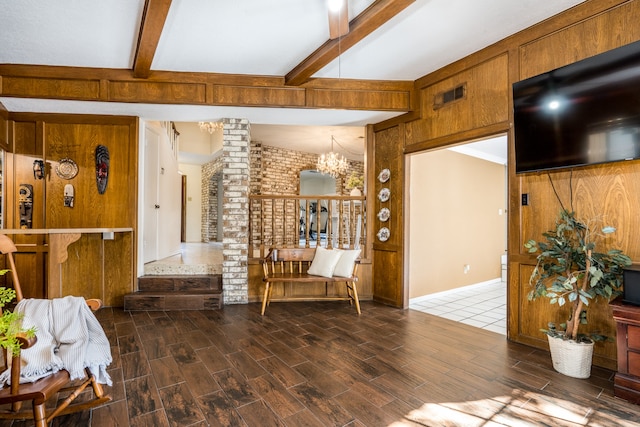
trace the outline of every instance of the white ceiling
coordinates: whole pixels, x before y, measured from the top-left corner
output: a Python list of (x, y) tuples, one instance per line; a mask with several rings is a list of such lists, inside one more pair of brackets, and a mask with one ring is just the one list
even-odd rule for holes
[[(151, 67), (152, 70), (182, 71), (283, 76), (329, 39), (326, 0), (173, 0)], [(313, 77), (389, 80), (415, 80), (452, 62), (571, 7), (584, 0), (418, 0), (318, 72)], [(31, 64), (128, 69), (132, 67), (145, 0), (0, 0), (0, 64)], [(248, 119), (256, 133), (261, 125), (331, 126), (336, 134), (339, 126), (360, 126), (381, 121), (398, 114), (378, 111), (361, 111), (134, 104), (9, 98), (0, 96), (0, 102), (10, 111), (135, 115), (144, 119), (191, 122), (231, 117)], [(370, 5), (374, 0), (349, 0), (349, 19), (355, 17)], [(264, 129), (263, 135), (272, 134), (271, 129)]]

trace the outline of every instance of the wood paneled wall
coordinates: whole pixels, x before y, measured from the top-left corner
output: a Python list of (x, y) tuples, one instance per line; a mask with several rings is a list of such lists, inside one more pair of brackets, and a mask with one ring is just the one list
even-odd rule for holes
[[(61, 266), (60, 277), (64, 295), (79, 295), (89, 298), (102, 298), (106, 305), (122, 306), (124, 293), (133, 292), (135, 257), (135, 234), (137, 214), (138, 119), (131, 117), (9, 113), (4, 123), (8, 130), (6, 136), (10, 152), (6, 154), (3, 175), (5, 186), (5, 229), (21, 228), (18, 200), (20, 183), (33, 185), (33, 229), (132, 228), (133, 232), (115, 233), (114, 240), (103, 240), (102, 234), (84, 234), (68, 247), (68, 258)], [(20, 250), (16, 257), (16, 267), (26, 295), (30, 297), (47, 297), (48, 266), (51, 261), (49, 239), (46, 234), (11, 235)], [(95, 151), (97, 145), (104, 145), (109, 149), (110, 167), (107, 189), (104, 194), (99, 194), (96, 186)], [(78, 165), (78, 174), (71, 180), (64, 179), (56, 174), (56, 168), (64, 157), (71, 159)], [(65, 184), (73, 184), (75, 191), (74, 207), (66, 207), (62, 204)], [(45, 179), (35, 179), (33, 171), (34, 160), (44, 160), (46, 172)]]
[[(390, 151), (404, 154), (432, 150), (506, 132), (509, 142), (509, 220), (508, 333), (509, 339), (546, 349), (546, 337), (538, 330), (551, 321), (563, 320), (564, 314), (557, 316), (546, 301), (529, 302), (526, 297), (530, 289), (528, 279), (536, 260), (524, 251), (523, 242), (531, 238), (541, 239), (541, 233), (553, 227), (560, 207), (550, 183), (551, 178), (563, 203), (570, 205), (570, 184), (573, 188), (573, 208), (585, 219), (603, 218), (618, 229), (610, 244), (627, 252), (635, 262), (640, 262), (640, 241), (634, 237), (640, 225), (640, 161), (625, 162), (578, 168), (574, 172), (562, 171), (516, 175), (514, 164), (511, 85), (515, 82), (640, 39), (640, 1), (592, 0), (531, 28), (510, 37), (416, 81), (416, 90), (420, 94), (419, 111), (375, 125), (375, 170), (368, 174), (369, 183), (373, 184), (382, 159), (391, 156)], [(401, 270), (404, 264), (402, 243), (391, 258), (388, 251), (376, 250), (384, 244), (374, 244), (374, 298), (392, 303), (395, 296), (404, 291)], [(608, 304), (599, 303), (589, 312), (590, 325), (612, 336), (616, 330)], [(597, 344), (594, 359), (594, 364), (616, 369), (616, 343)], [(466, 97), (441, 108), (433, 108), (434, 96), (461, 84), (466, 84)], [(392, 176), (404, 177), (404, 162), (387, 160)], [(521, 193), (529, 193), (530, 206), (520, 206)], [(392, 202), (392, 211), (402, 209), (402, 201), (395, 198)], [(402, 298), (395, 297), (396, 305), (401, 306)]]
[[(404, 157), (401, 150), (398, 150), (397, 141), (402, 140), (402, 131), (405, 127), (401, 125), (377, 132), (374, 138), (368, 138), (368, 152), (374, 155), (367, 158), (370, 162), (367, 168), (369, 175), (374, 175), (375, 179), (369, 183), (369, 202), (373, 207), (373, 212), (369, 211), (368, 222), (374, 224), (371, 236), (369, 240), (373, 241), (373, 297), (375, 301), (395, 306), (402, 306), (404, 298), (403, 288), (404, 276), (403, 256), (404, 252), (404, 218), (403, 214), (404, 184)], [(390, 210), (390, 217), (388, 221), (382, 222), (377, 218), (377, 214), (384, 206)], [(389, 228), (389, 238), (385, 241), (381, 240), (377, 235), (382, 227)], [(391, 173), (388, 181), (382, 182), (377, 178), (384, 169), (389, 169)], [(386, 188), (391, 192), (388, 201), (382, 201), (378, 196), (381, 190)]]

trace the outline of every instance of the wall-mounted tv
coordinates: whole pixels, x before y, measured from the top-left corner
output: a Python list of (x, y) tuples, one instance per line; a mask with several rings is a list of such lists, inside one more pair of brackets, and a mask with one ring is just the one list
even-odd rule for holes
[(640, 42), (636, 42), (513, 84), (516, 173), (555, 169), (640, 158)]

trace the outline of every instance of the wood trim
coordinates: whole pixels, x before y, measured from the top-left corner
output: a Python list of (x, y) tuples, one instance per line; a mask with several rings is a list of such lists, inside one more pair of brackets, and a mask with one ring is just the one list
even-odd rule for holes
[(151, 66), (164, 26), (171, 4), (171, 0), (146, 0), (143, 13), (136, 52), (134, 60), (133, 73), (134, 77), (141, 78), (148, 78), (151, 72)]
[(401, 124), (405, 124), (410, 122), (421, 118), (421, 114), (418, 108), (411, 111), (405, 114), (379, 122), (373, 125), (374, 132), (377, 132), (397, 126)]
[(341, 54), (359, 42), (399, 13), (416, 0), (376, 0), (372, 5), (351, 21), (349, 33), (341, 38), (327, 41), (298, 65), (285, 75), (285, 85), (298, 86), (308, 81), (311, 76), (335, 59)]
[[(0, 93), (7, 97), (55, 99), (65, 99), (85, 101), (122, 102), (143, 102), (155, 104), (255, 106), (294, 108), (340, 108), (348, 110), (373, 110), (405, 112), (410, 110), (414, 98), (412, 81), (381, 81), (316, 79), (301, 87), (284, 86), (282, 78), (238, 75), (222, 75), (205, 73), (155, 72), (147, 79), (136, 79), (130, 70), (94, 69), (67, 67), (0, 65)], [(332, 99), (338, 100), (338, 104), (331, 103)]]
[(71, 123), (94, 124), (103, 124), (126, 125), (137, 127), (137, 117), (131, 116), (92, 115), (78, 114), (48, 113), (14, 112), (9, 112), (9, 119), (20, 122), (40, 121), (54, 123)]
[(10, 148), (9, 143), (8, 126), (9, 128), (9, 113), (2, 103), (0, 103), (0, 148), (8, 152)]
[(503, 122), (481, 128), (477, 128), (454, 134), (419, 142), (406, 146), (404, 152), (407, 154), (427, 151), (433, 149), (451, 146), (458, 142), (468, 142), (472, 140), (491, 136), (509, 131), (511, 127), (510, 122)]

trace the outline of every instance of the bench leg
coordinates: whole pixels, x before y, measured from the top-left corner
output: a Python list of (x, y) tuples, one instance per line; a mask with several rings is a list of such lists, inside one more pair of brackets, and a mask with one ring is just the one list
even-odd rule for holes
[(261, 315), (264, 315), (266, 308), (270, 295), (270, 282), (266, 282), (265, 285), (265, 290), (262, 303)]
[(357, 286), (355, 281), (354, 281), (350, 283), (352, 292), (353, 290), (353, 300), (355, 304), (358, 315), (362, 314), (361, 313), (361, 312), (357, 290)]

